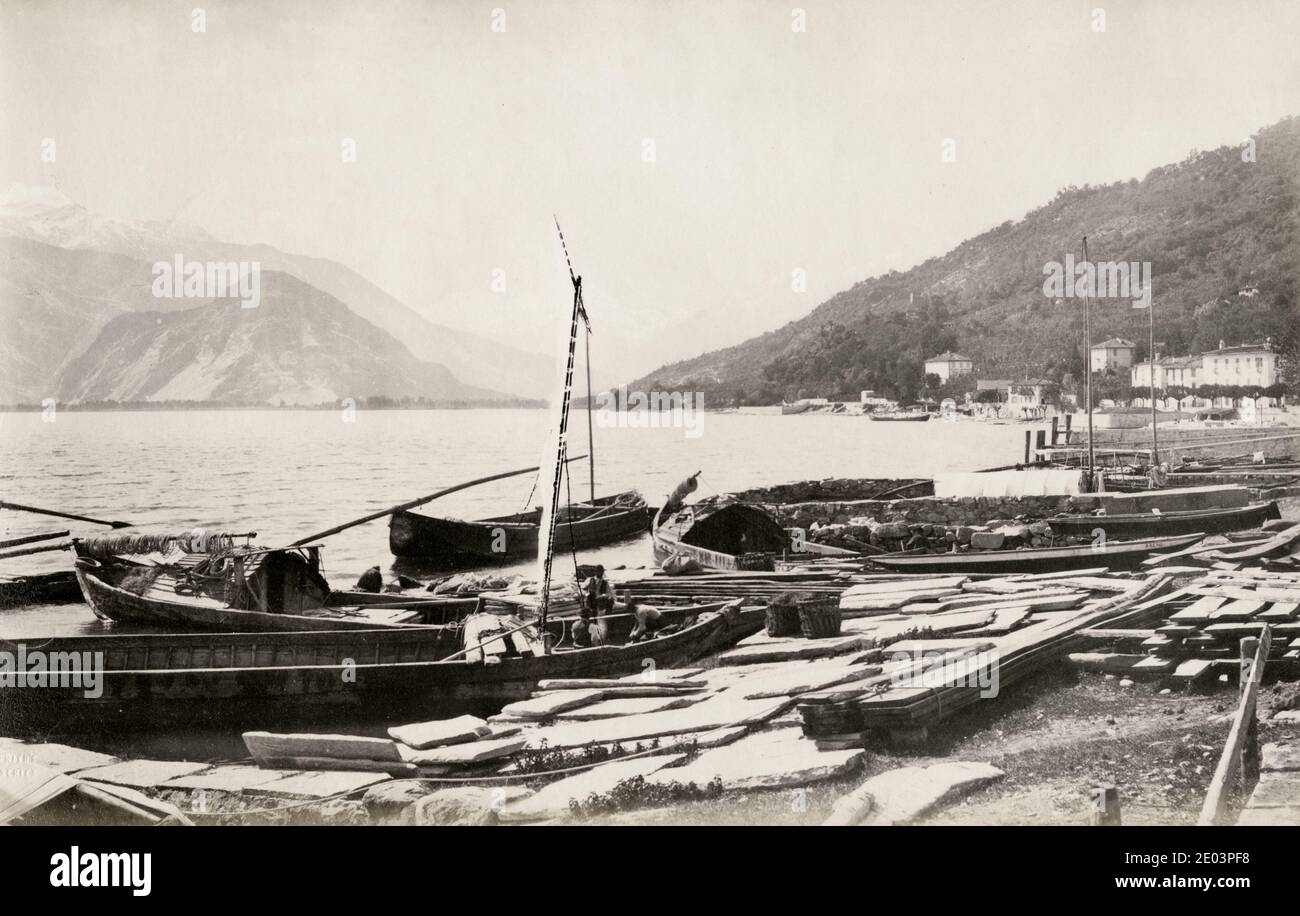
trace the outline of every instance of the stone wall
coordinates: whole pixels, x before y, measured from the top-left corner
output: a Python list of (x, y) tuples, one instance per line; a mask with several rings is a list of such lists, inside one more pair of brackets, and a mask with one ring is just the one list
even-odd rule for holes
[(822, 501), (845, 501), (878, 499), (889, 492), (906, 488), (903, 492), (910, 497), (934, 495), (933, 481), (928, 478), (829, 478), (821, 480), (808, 480), (750, 489), (734, 494), (743, 501), (770, 505)]

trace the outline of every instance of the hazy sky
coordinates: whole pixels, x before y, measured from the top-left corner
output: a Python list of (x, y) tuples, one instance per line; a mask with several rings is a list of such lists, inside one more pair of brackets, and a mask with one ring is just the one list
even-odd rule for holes
[[(428, 316), (546, 352), (568, 292), (558, 268), (550, 214), (558, 213), (587, 288), (598, 382), (618, 379), (780, 326), (857, 280), (914, 264), (1049, 200), (1064, 185), (1125, 180), (1198, 149), (1239, 142), (1255, 129), (1300, 111), (1300, 4), (1284, 2), (802, 2), (807, 31), (796, 31), (795, 2), (260, 2), (206, 2), (206, 32), (192, 31), (192, 10), (201, 2), (4, 2), (0, 6), (0, 183), (49, 184), (104, 215), (195, 222), (220, 237), (339, 259)], [(39, 160), (45, 137), (58, 140), (57, 163)], [(956, 162), (940, 160), (945, 138), (956, 140)], [(794, 269), (807, 271), (807, 291), (790, 288)], [(356, 142), (356, 162), (343, 162), (343, 138)], [(493, 269), (504, 270), (506, 292), (492, 291)], [(1097, 7), (1105, 9), (1105, 32), (1093, 31)]]

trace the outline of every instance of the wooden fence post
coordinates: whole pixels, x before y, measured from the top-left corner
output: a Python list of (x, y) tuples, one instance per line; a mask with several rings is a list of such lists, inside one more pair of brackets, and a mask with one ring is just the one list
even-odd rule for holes
[[(1241, 751), (1241, 778), (1243, 786), (1247, 786), (1258, 780), (1259, 774), (1260, 755), (1258, 741), (1258, 720), (1252, 701), (1249, 718), (1246, 723), (1246, 732)], [(1245, 695), (1248, 683), (1254, 679), (1252, 671), (1260, 641), (1257, 637), (1243, 637), (1240, 641), (1240, 660), (1239, 701)]]
[(1121, 826), (1120, 802), (1117, 787), (1113, 785), (1103, 785), (1093, 788), (1091, 795), (1093, 805), (1090, 822), (1092, 826)]

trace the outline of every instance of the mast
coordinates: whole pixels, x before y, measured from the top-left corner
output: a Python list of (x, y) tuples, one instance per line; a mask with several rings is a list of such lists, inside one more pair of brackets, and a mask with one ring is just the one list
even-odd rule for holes
[(587, 418), (589, 446), (588, 448), (590, 499), (594, 505), (595, 499), (594, 476), (594, 442), (592, 412), (592, 395), (590, 349), (590, 325), (587, 324), (584, 341), (585, 345), (585, 356), (587, 391)]
[[(575, 275), (569, 262), (569, 272), (574, 291), (567, 347), (567, 359), (560, 401), (561, 407), (559, 423), (552, 441), (554, 460), (551, 467), (551, 486), (550, 499), (544, 504), (539, 531), (539, 558), (541, 565), (541, 587), (538, 626), (546, 652), (550, 651), (545, 631), (549, 606), (549, 592), (552, 569), (555, 523), (560, 503), (560, 492), (566, 453), (566, 440), (574, 371), (579, 317), (585, 317), (581, 292), (581, 278)], [(556, 227), (563, 245), (563, 237), (556, 219)], [(568, 263), (567, 247), (564, 254)]]
[(1149, 314), (1149, 347), (1150, 369), (1151, 420), (1152, 426), (1152, 462), (1153, 468), (1159, 464), (1158, 453), (1157, 427), (1155, 370), (1156, 366), (1156, 359), (1154, 347), (1154, 297), (1148, 289), (1147, 294), (1151, 297), (1147, 307)]
[[(1092, 366), (1091, 354), (1092, 350), (1090, 320), (1089, 289), (1091, 285), (1085, 272), (1084, 295), (1086, 355), (1085, 371), (1086, 375), (1086, 400), (1088, 443), (1088, 491), (1092, 492), (1094, 484), (1094, 460), (1092, 385)], [(1087, 237), (1083, 236), (1083, 250), (1084, 264), (1091, 267), (1088, 257), (1087, 244)]]

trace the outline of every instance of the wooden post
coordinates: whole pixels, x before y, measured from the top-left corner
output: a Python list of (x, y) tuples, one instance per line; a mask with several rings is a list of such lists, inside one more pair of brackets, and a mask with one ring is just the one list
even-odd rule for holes
[(1028, 465), (1030, 463), (1032, 430), (1026, 430), (1025, 435), (1024, 464)]
[(1091, 826), (1118, 826), (1122, 825), (1119, 796), (1117, 787), (1113, 785), (1103, 785), (1093, 788), (1091, 795), (1093, 805), (1090, 822)]
[[(1245, 726), (1245, 737), (1242, 745), (1240, 762), (1241, 778), (1244, 785), (1249, 785), (1258, 780), (1259, 774), (1260, 754), (1258, 742), (1258, 720), (1252, 704), (1250, 714)], [(1240, 641), (1240, 654), (1239, 703), (1245, 696), (1248, 684), (1253, 680), (1253, 668), (1259, 645), (1259, 639), (1255, 637), (1243, 637)]]
[[(1257, 743), (1256, 724), (1256, 701), (1271, 643), (1271, 628), (1265, 625), (1258, 640), (1252, 637), (1241, 640), (1243, 655), (1247, 650), (1247, 642), (1254, 648), (1253, 662), (1242, 661), (1238, 705), (1225, 746), (1209, 784), (1209, 789), (1198, 820), (1198, 825), (1211, 826), (1220, 823), (1223, 817), (1229, 792), (1240, 772), (1244, 774), (1248, 745)], [(1254, 773), (1258, 773), (1258, 751), (1255, 750)]]
[[(1036, 434), (1036, 444), (1037, 448), (1040, 453), (1046, 449), (1046, 430), (1038, 430)], [(1037, 454), (1035, 457), (1038, 458)]]
[(1053, 416), (1051, 423), (1051, 445), (1054, 449), (1058, 445), (1060, 432), (1059, 427), (1059, 416)]

